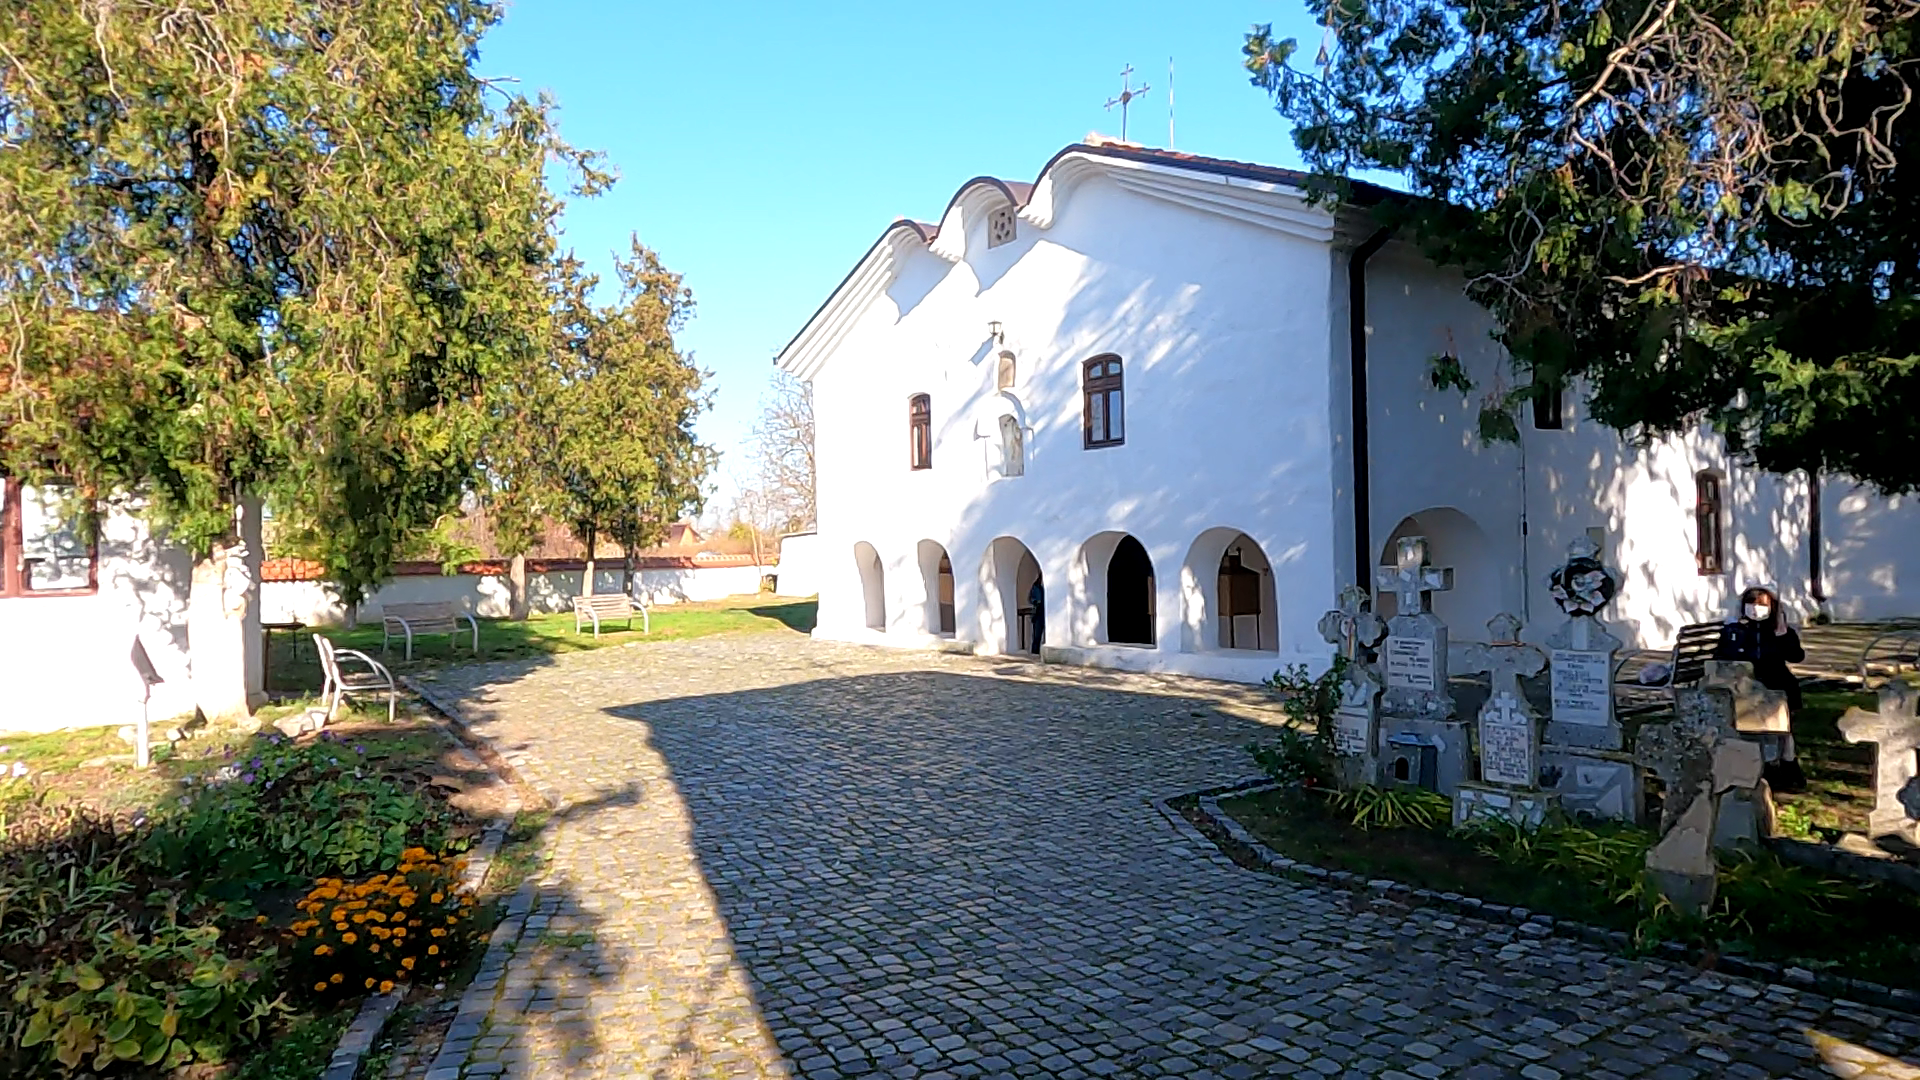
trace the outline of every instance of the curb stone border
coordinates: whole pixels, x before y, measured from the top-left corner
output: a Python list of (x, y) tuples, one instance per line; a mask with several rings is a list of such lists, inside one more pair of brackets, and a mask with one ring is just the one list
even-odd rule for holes
[[(1262, 842), (1220, 807), (1219, 799), (1276, 791), (1281, 785), (1259, 780), (1172, 797), (1155, 804), (1192, 840), (1206, 844), (1211, 853), (1222, 853), (1222, 844), (1206, 836), (1170, 804), (1177, 798), (1197, 798), (1199, 812), (1269, 874), (1446, 908), (1466, 916), (1515, 925), (1521, 937), (1539, 939), (1557, 935), (1622, 952), (1632, 943), (1629, 934), (1453, 893), (1412, 887), (1384, 878), (1371, 879), (1348, 871), (1329, 870), (1283, 856)], [(1846, 977), (1820, 974), (1801, 968), (1719, 954), (1712, 972), (1701, 970), (1696, 977), (1739, 976), (1793, 990), (1818, 992), (1843, 1003), (1865, 1003), (1920, 1016), (1920, 992)], [(1697, 966), (1704, 957), (1700, 950), (1675, 942), (1661, 941), (1652, 950), (1660, 960)]]
[[(344, 1033), (318, 1080), (356, 1080), (363, 1060), (378, 1041), (400, 1004), (411, 990), (412, 984), (401, 981), (390, 993), (373, 995), (366, 999)], [(467, 891), (476, 892), (482, 884), (512, 822), (512, 816), (489, 824), (483, 832), (479, 841), (467, 855), (461, 883)], [(525, 802), (518, 791), (520, 780), (492, 754), (481, 757), (497, 780), (513, 791), (513, 807), (516, 815)], [(464, 746), (474, 735), (457, 725), (455, 733)], [(437, 712), (448, 715), (444, 707), (424, 694), (419, 695)], [(411, 679), (402, 679), (411, 687)]]
[[(457, 1080), (474, 1040), (478, 1038), (497, 996), (509, 961), (538, 902), (538, 883), (528, 880), (509, 898), (503, 915), (490, 937), (478, 971), (463, 992), (453, 1021), (430, 1060), (422, 1080)], [(542, 809), (553, 805), (553, 800), (525, 770), (525, 760), (513, 760), (501, 755), (488, 738), (473, 730), (450, 700), (411, 677), (402, 677), (401, 682), (444, 718), (463, 741), (481, 755), (497, 773), (524, 791), (521, 809)], [(536, 801), (528, 804), (526, 795)], [(329, 1075), (321, 1080), (336, 1080)]]

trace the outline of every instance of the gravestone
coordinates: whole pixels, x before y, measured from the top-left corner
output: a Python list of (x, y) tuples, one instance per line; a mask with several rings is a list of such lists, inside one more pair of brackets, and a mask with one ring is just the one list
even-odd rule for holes
[(1745, 662), (1715, 661), (1705, 661), (1701, 686), (1712, 688), (1722, 688), (1729, 691), (1734, 701), (1734, 729), (1744, 734), (1763, 734), (1784, 735), (1791, 734), (1788, 698), (1785, 693), (1769, 689), (1754, 678), (1752, 664)]
[(1876, 747), (1874, 773), (1875, 803), (1869, 813), (1869, 834), (1875, 838), (1892, 837), (1911, 845), (1920, 845), (1920, 713), (1920, 689), (1905, 679), (1894, 679), (1879, 687), (1877, 712), (1869, 712), (1855, 706), (1838, 721), (1841, 734), (1850, 743), (1872, 742)]
[(1386, 623), (1369, 610), (1370, 596), (1364, 589), (1351, 585), (1341, 591), (1339, 609), (1327, 611), (1318, 625), (1324, 639), (1336, 646), (1346, 665), (1339, 688), (1340, 702), (1333, 717), (1333, 743), (1339, 759), (1342, 786), (1349, 789), (1374, 782), (1378, 770), (1377, 707), (1383, 684), (1374, 666), (1374, 648), (1386, 634)]
[(1399, 539), (1395, 567), (1379, 567), (1375, 577), (1380, 590), (1396, 594), (1399, 612), (1388, 622), (1388, 635), (1382, 650), (1386, 690), (1383, 704), (1385, 711), (1397, 716), (1445, 719), (1452, 716), (1455, 708), (1448, 688), (1447, 625), (1430, 611), (1430, 593), (1453, 589), (1453, 570), (1428, 566), (1425, 537), (1413, 536)]
[(1659, 841), (1647, 852), (1646, 863), (1651, 881), (1679, 910), (1700, 917), (1710, 909), (1717, 891), (1716, 849), (1757, 843), (1761, 824), (1761, 761), (1759, 745), (1741, 738), (1732, 725), (1737, 705), (1733, 693), (1724, 687), (1684, 688), (1676, 692), (1676, 719), (1669, 723), (1642, 727), (1635, 741), (1635, 759), (1664, 783)]
[(1547, 738), (1558, 746), (1619, 750), (1624, 738), (1614, 710), (1612, 687), (1615, 654), (1624, 644), (1601, 624), (1596, 616), (1612, 599), (1617, 588), (1612, 573), (1598, 560), (1598, 546), (1584, 535), (1569, 545), (1569, 559), (1550, 577), (1550, 592), (1569, 620), (1549, 637), (1552, 693), (1552, 709)]
[(1381, 782), (1389, 784), (1410, 784), (1450, 795), (1469, 777), (1470, 753), (1467, 725), (1453, 718), (1454, 705), (1448, 685), (1447, 625), (1430, 611), (1430, 593), (1452, 589), (1452, 571), (1427, 564), (1425, 538), (1416, 536), (1399, 540), (1395, 567), (1379, 567), (1376, 580), (1381, 589), (1397, 594), (1399, 613), (1388, 622), (1388, 635), (1380, 648), (1384, 687), (1380, 707)]
[(1454, 823), (1457, 827), (1485, 817), (1494, 817), (1532, 828), (1544, 823), (1554, 798), (1537, 791), (1538, 743), (1537, 719), (1522, 690), (1519, 679), (1537, 675), (1546, 667), (1548, 657), (1537, 648), (1519, 641), (1520, 622), (1513, 615), (1503, 612), (1488, 622), (1490, 643), (1470, 645), (1464, 657), (1467, 671), (1488, 673), (1491, 692), (1478, 717), (1479, 784), (1463, 783), (1455, 793)]
[(1544, 790), (1557, 794), (1565, 811), (1576, 816), (1639, 822), (1644, 804), (1642, 775), (1633, 755), (1621, 752), (1625, 739), (1614, 709), (1612, 679), (1614, 656), (1623, 644), (1597, 618), (1616, 593), (1616, 576), (1598, 559), (1599, 547), (1590, 537), (1580, 536), (1569, 545), (1568, 558), (1549, 578), (1550, 593), (1568, 620), (1548, 638), (1551, 708), (1540, 754), (1538, 782)]

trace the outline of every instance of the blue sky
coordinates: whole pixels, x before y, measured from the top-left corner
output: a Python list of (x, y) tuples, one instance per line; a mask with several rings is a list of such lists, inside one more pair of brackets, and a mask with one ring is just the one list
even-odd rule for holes
[(717, 401), (699, 426), (703, 439), (721, 450), (719, 509), (731, 498), (728, 474), (746, 470), (740, 448), (758, 412), (777, 353), (892, 219), (936, 217), (961, 183), (978, 174), (1028, 181), (1054, 152), (1094, 131), (1118, 134), (1120, 117), (1101, 106), (1120, 89), (1120, 68), (1130, 62), (1151, 89), (1133, 108), (1129, 136), (1153, 146), (1167, 145), (1167, 60), (1174, 58), (1177, 147), (1183, 151), (1283, 165), (1300, 164), (1284, 123), (1240, 67), (1244, 33), (1255, 23), (1273, 23), (1277, 34), (1298, 36), (1310, 57), (1321, 39), (1300, 0), (1274, 2), (930, 3), (641, 4), (625, 0), (518, 0), (483, 44), (480, 72), (518, 78), (524, 91), (546, 90), (558, 101), (563, 134), (574, 145), (603, 151), (623, 177), (610, 194), (570, 207), (565, 222), (568, 243), (604, 274), (632, 231), (688, 279), (699, 309), (682, 342), (713, 375)]

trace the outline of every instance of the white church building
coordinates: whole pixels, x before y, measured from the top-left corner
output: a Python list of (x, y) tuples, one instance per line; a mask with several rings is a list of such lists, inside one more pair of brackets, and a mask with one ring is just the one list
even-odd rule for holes
[[(1580, 414), (1578, 386), (1521, 419), (1519, 444), (1482, 445), (1476, 433), (1481, 394), (1514, 378), (1484, 311), (1465, 297), (1460, 276), (1378, 229), (1364, 209), (1310, 206), (1300, 172), (1095, 140), (1062, 149), (1029, 185), (979, 177), (962, 184), (937, 224), (892, 223), (777, 359), (815, 389), (820, 638), (1009, 655), (1032, 648), (1031, 584), (1043, 582), (1043, 656), (1061, 662), (1256, 681), (1291, 663), (1323, 664), (1332, 652), (1315, 627), (1343, 584), (1370, 581), (1404, 534), (1425, 535), (1433, 564), (1454, 568), (1456, 588), (1434, 598), (1457, 643), (1484, 640), (1486, 620), (1505, 609), (1521, 616), (1537, 642), (1559, 623), (1545, 581), (1577, 536), (1593, 535), (1623, 580), (1609, 619), (1634, 647), (1665, 648), (1680, 625), (1728, 616), (1745, 586), (1773, 585), (1792, 616), (1871, 619), (1920, 613), (1920, 508), (1837, 478), (1773, 477), (1733, 462), (1710, 432), (1639, 448)], [(1452, 353), (1481, 388), (1472, 397), (1430, 387), (1429, 359)]]

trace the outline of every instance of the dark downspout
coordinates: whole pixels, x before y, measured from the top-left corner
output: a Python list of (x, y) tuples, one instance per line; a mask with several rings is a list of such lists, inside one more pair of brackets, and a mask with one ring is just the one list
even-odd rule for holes
[(1822, 489), (1819, 469), (1809, 469), (1807, 473), (1808, 484), (1809, 514), (1808, 519), (1810, 592), (1820, 614), (1826, 614), (1828, 598), (1823, 581), (1822, 520)]
[(1349, 303), (1351, 429), (1356, 585), (1370, 594), (1373, 588), (1373, 558), (1370, 533), (1370, 482), (1367, 377), (1366, 262), (1386, 244), (1392, 231), (1383, 227), (1352, 251), (1348, 265)]

